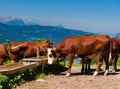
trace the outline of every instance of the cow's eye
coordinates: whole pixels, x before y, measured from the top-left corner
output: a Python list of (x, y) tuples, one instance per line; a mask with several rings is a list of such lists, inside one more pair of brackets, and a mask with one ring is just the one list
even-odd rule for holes
[(50, 53), (49, 57), (52, 58), (52, 55)]

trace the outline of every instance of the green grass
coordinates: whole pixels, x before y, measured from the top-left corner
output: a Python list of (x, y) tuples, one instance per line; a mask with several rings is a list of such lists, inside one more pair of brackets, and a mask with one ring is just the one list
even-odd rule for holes
[(120, 55), (117, 62), (117, 66), (120, 67)]
[(45, 78), (46, 76), (46, 74), (44, 73), (40, 73), (42, 74), (38, 74), (36, 78), (39, 79)]
[[(11, 59), (7, 58), (9, 59), (5, 59), (7, 60), (2, 64), (5, 65), (11, 64)], [(20, 58), (19, 63), (22, 63), (23, 61), (23, 59), (21, 59)]]
[(2, 64), (5, 65), (11, 64), (11, 60), (9, 59), (8, 59)]

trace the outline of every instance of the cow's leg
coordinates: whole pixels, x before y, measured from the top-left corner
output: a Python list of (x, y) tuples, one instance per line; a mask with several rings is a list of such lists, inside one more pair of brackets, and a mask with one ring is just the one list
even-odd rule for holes
[(117, 68), (117, 64), (116, 66), (119, 55), (117, 53), (115, 56), (114, 54), (113, 65), (113, 72), (116, 72)]
[(102, 60), (101, 53), (99, 53), (98, 56), (98, 62), (97, 67), (93, 75), (94, 76), (96, 76), (98, 73), (102, 64), (103, 58)]
[(18, 60), (17, 56), (11, 56), (11, 64), (16, 64), (14, 63), (18, 62)]
[(91, 59), (88, 59), (88, 69), (90, 72), (91, 67), (90, 69)]
[(85, 60), (86, 64), (85, 73), (88, 73), (90, 71), (90, 67), (91, 59), (88, 58)]
[(69, 61), (68, 66), (68, 70), (66, 74), (66, 76), (70, 76), (71, 70), (72, 65), (74, 57), (74, 54), (68, 54), (68, 63)]
[(108, 72), (109, 68), (109, 53), (107, 54), (108, 53), (104, 53), (105, 55), (104, 56), (105, 66), (106, 64), (104, 76), (106, 76)]
[(105, 64), (106, 66), (104, 76), (106, 76), (108, 72), (109, 68), (109, 63), (108, 59), (105, 59)]
[(0, 65), (2, 65), (5, 60), (6, 59), (0, 58)]
[(88, 69), (88, 59), (86, 59), (85, 62), (85, 73), (87, 73)]
[(11, 64), (15, 64), (17, 61), (12, 59), (11, 62)]
[(85, 73), (84, 72), (84, 67), (85, 61), (84, 63), (84, 58), (81, 58), (82, 67), (81, 70), (81, 74)]

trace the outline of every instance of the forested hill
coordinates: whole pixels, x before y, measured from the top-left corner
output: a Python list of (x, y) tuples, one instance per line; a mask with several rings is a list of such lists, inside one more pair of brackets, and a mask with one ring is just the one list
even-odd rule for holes
[(55, 26), (49, 26), (33, 25), (15, 25), (17, 26), (13, 25), (7, 25), (0, 23), (0, 43), (2, 43), (6, 41), (7, 40), (9, 40), (11, 42), (23, 42), (27, 41), (32, 42), (36, 42), (38, 38), (48, 39), (55, 42), (55, 43), (59, 43), (60, 41), (66, 37), (71, 36), (80, 36), (88, 34), (90, 35), (94, 35), (94, 33), (84, 32), (86, 31), (72, 29), (68, 29), (63, 27)]

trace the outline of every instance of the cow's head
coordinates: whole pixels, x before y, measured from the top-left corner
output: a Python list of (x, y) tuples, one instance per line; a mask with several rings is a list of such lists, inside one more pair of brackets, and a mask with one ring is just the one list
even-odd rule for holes
[(55, 48), (48, 48), (47, 51), (48, 55), (47, 53), (48, 57), (48, 64), (51, 64), (57, 61), (57, 57)]

